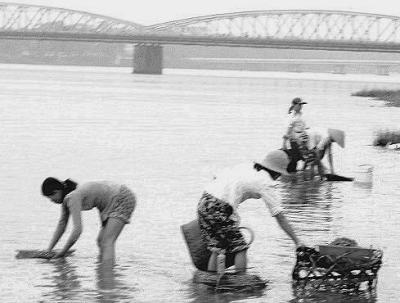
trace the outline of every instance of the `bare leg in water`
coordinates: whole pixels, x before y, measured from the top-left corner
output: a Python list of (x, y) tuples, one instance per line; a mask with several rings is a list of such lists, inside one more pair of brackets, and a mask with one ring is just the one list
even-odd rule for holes
[(245, 272), (247, 267), (247, 250), (244, 250), (237, 253), (236, 252), (235, 259), (235, 268), (237, 272)]
[(104, 232), (104, 226), (102, 226), (99, 232), (97, 239), (97, 245), (99, 249), (98, 261), (101, 262), (102, 258), (102, 249), (101, 251), (102, 240)]
[(207, 270), (212, 272), (216, 272), (217, 270), (217, 259), (218, 253), (219, 252), (213, 251), (210, 257), (208, 262), (208, 266)]
[[(235, 259), (235, 268), (237, 272), (245, 272), (247, 267), (247, 255), (246, 250), (244, 250), (237, 253), (236, 252)], [(214, 251), (213, 251), (210, 257), (207, 270), (209, 271), (216, 272), (217, 270), (217, 260), (218, 252)]]
[(115, 264), (115, 243), (123, 228), (125, 224), (121, 219), (111, 217), (107, 221), (104, 227), (100, 231), (97, 240), (100, 249), (100, 253), (99, 258), (102, 263)]

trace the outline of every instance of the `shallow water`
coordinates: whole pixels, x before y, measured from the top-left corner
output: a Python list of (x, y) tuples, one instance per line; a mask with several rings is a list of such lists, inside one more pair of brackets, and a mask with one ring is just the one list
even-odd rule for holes
[[(400, 250), (399, 220), (400, 172), (400, 152), (371, 147), (375, 131), (384, 128), (400, 128), (399, 121), (400, 108), (383, 107), (383, 102), (350, 96), (352, 92), (367, 88), (400, 88), (394, 77), (367, 76), (361, 79), (331, 77), (316, 75), (313, 80), (300, 74), (240, 73), (213, 75), (186, 75), (172, 70), (161, 76), (131, 74), (129, 69), (0, 65), (0, 119), (2, 133), (0, 143), (2, 159), (0, 219), (2, 223), (0, 263), (0, 292), (4, 302), (324, 302), (397, 302), (400, 266), (397, 260)], [(253, 228), (256, 238), (249, 252), (249, 265), (252, 271), (269, 280), (268, 289), (255, 293), (233, 294), (216, 294), (191, 282), (194, 270), (179, 227), (195, 217), (196, 205), (204, 186), (216, 170), (246, 160), (258, 159), (270, 150), (280, 148), (289, 101), (299, 95), (309, 102), (303, 110), (310, 125), (335, 127), (345, 130), (347, 136), (346, 149), (334, 148), (336, 173), (353, 177), (359, 164), (370, 164), (374, 166), (372, 186), (348, 182), (279, 182), (277, 188), (290, 220), (306, 245), (325, 244), (340, 236), (352, 237), (362, 246), (379, 248), (385, 251), (376, 292), (368, 293), (335, 295), (321, 291), (305, 295), (292, 290), (291, 271), (295, 262), (294, 247), (262, 204), (254, 200), (241, 204), (242, 225)], [(96, 211), (83, 213), (84, 231), (76, 246), (74, 255), (64, 260), (15, 260), (16, 249), (46, 249), (56, 224), (60, 209), (40, 196), (40, 184), (46, 176), (74, 179), (79, 182), (102, 179), (121, 181), (130, 186), (138, 196), (138, 206), (131, 223), (123, 231), (117, 243), (117, 265), (111, 272), (98, 268), (96, 240), (99, 224)]]

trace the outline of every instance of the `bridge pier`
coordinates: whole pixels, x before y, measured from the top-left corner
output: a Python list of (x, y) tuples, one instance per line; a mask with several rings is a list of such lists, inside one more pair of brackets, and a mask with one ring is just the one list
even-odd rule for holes
[(162, 74), (163, 56), (162, 49), (162, 45), (146, 44), (139, 44), (134, 46), (133, 65), (133, 73), (144, 74)]

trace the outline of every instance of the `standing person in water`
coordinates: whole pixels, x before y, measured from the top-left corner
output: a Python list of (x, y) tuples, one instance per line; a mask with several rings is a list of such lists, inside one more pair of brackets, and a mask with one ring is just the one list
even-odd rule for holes
[(295, 172), (296, 170), (297, 162), (300, 160), (305, 160), (303, 155), (307, 155), (307, 139), (308, 139), (306, 131), (307, 127), (304, 119), (302, 109), (304, 104), (308, 102), (304, 102), (301, 98), (297, 97), (292, 100), (292, 102), (288, 112), (289, 116), (289, 120), (288, 125), (286, 132), (283, 137), (282, 149), (287, 152), (291, 160), (288, 166), (288, 172)]
[(239, 223), (240, 219), (237, 210), (240, 204), (249, 199), (261, 199), (269, 210), (270, 214), (275, 217), (279, 225), (293, 241), (296, 246), (300, 246), (300, 242), (294, 231), (284, 215), (284, 210), (281, 205), (280, 200), (275, 196), (273, 186), (274, 181), (282, 174), (288, 174), (286, 169), (289, 162), (287, 154), (280, 150), (269, 153), (263, 161), (245, 163), (228, 169), (216, 176), (212, 182), (206, 186), (203, 194), (198, 204), (197, 213), (202, 237), (211, 253), (208, 265), (208, 271), (216, 271), (217, 267), (217, 255), (222, 251), (234, 254), (235, 269), (238, 271), (245, 271), (247, 266), (247, 244), (239, 229)]
[(42, 194), (48, 198), (53, 202), (61, 205), (61, 215), (56, 229), (48, 247), (48, 252), (52, 251), (65, 231), (69, 218), (72, 217), (73, 227), (72, 231), (67, 241), (61, 251), (56, 254), (54, 258), (62, 257), (75, 243), (78, 239), (82, 231), (81, 211), (97, 208), (99, 211), (101, 223), (101, 228), (97, 240), (100, 251), (100, 260), (103, 262), (110, 262), (113, 264), (115, 260), (115, 243), (125, 224), (129, 223), (130, 217), (136, 206), (136, 199), (134, 194), (127, 186), (107, 181), (88, 182), (78, 186), (78, 184), (68, 179), (63, 182), (55, 178), (50, 177), (45, 179), (42, 185)]

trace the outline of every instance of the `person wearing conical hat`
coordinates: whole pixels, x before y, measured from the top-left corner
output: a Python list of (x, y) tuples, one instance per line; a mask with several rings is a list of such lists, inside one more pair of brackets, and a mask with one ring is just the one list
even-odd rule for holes
[(284, 215), (284, 210), (279, 200), (274, 193), (274, 181), (282, 175), (288, 175), (287, 166), (289, 162), (289, 158), (285, 152), (281, 150), (277, 150), (267, 154), (265, 158), (259, 161), (240, 164), (226, 169), (222, 172), (216, 175), (212, 181), (206, 186), (198, 204), (197, 213), (199, 223), (202, 237), (211, 253), (208, 265), (208, 271), (216, 271), (217, 267), (217, 256), (220, 251), (224, 251), (229, 254), (234, 254), (235, 258), (235, 267), (237, 271), (245, 271), (247, 266), (247, 244), (239, 229), (240, 218), (238, 214), (238, 206), (249, 199), (261, 199), (269, 210), (270, 214), (275, 217), (279, 225), (283, 230), (293, 241), (297, 247), (301, 245), (299, 239)]
[[(332, 152), (332, 143), (337, 143), (341, 148), (345, 148), (345, 132), (342, 130), (330, 128), (313, 128), (308, 131), (309, 140), (308, 145), (309, 150), (313, 150), (315, 157), (313, 164), (318, 166), (318, 172), (322, 179), (325, 174), (325, 169), (321, 161), (326, 153), (328, 156), (328, 160), (330, 168), (330, 173), (334, 175), (334, 170)], [(311, 171), (313, 172), (313, 167)]]

